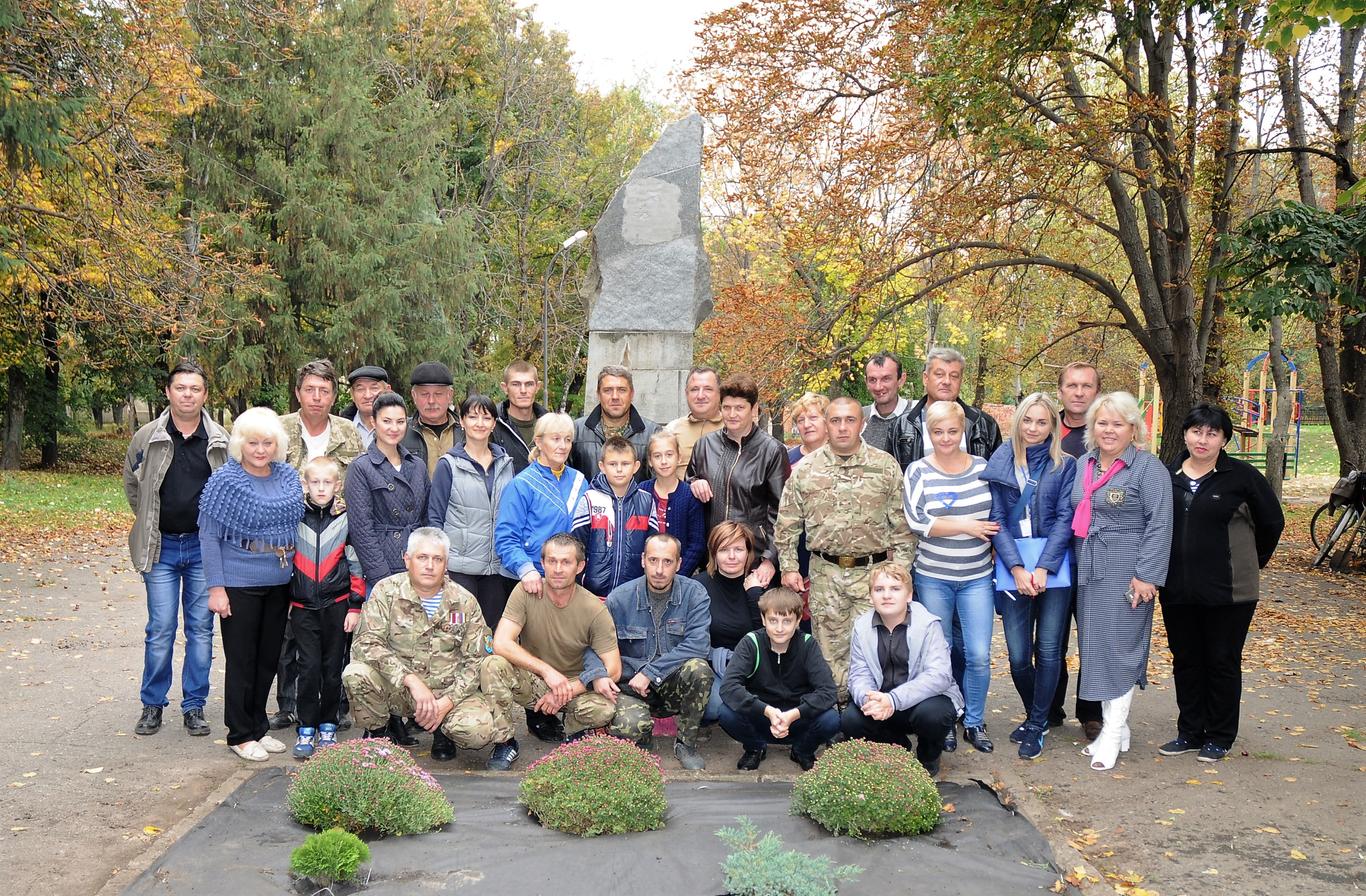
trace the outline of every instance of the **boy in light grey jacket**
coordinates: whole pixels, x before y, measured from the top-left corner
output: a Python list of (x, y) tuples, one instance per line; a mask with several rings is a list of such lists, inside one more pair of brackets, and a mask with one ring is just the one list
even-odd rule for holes
[(852, 630), (848, 684), (850, 700), (841, 714), (841, 729), (847, 737), (894, 743), (910, 749), (909, 735), (917, 736), (916, 757), (931, 776), (938, 775), (945, 736), (951, 731), (965, 703), (952, 676), (949, 648), (937, 617), (922, 606), (911, 602), (911, 576), (895, 562), (887, 561), (875, 565), (869, 574), (872, 610), (857, 619)]

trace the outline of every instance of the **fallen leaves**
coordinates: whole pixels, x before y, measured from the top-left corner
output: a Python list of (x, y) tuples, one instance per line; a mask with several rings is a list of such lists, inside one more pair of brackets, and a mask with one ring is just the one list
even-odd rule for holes
[(1304, 861), (1308, 859), (1308, 855), (1297, 849), (1291, 849), (1289, 852), (1289, 857), (1294, 860), (1299, 861)]

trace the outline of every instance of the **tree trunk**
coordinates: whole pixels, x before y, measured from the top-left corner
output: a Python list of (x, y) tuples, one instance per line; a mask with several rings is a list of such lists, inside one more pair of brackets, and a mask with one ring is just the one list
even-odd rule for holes
[(1289, 427), (1294, 399), (1290, 389), (1289, 369), (1283, 354), (1283, 322), (1281, 317), (1275, 315), (1270, 323), (1269, 355), (1275, 388), (1276, 400), (1276, 413), (1272, 423), (1271, 437), (1267, 447), (1266, 462), (1266, 471), (1268, 482), (1279, 499), (1281, 495), (1286, 466), (1286, 452)]
[(0, 452), (0, 469), (17, 471), (20, 467), (24, 433), (24, 421), (27, 397), (27, 378), (20, 366), (15, 363), (7, 369), (7, 393), (3, 427), (3, 448)]
[(111, 405), (111, 412), (113, 420), (115, 426), (121, 428), (124, 424), (124, 420), (126, 404), (126, 400), (123, 402), (116, 402)]
[(973, 405), (980, 408), (985, 400), (985, 383), (987, 372), (988, 356), (984, 338), (979, 338), (978, 351), (978, 361), (975, 380)]
[(58, 433), (60, 421), (65, 417), (65, 406), (61, 398), (60, 379), (60, 359), (58, 351), (58, 334), (57, 323), (54, 313), (48, 311), (44, 316), (41, 339), (44, 356), (42, 384), (45, 395), (44, 400), (46, 407), (43, 417), (43, 430), (41, 436), (41, 469), (54, 469), (58, 459)]
[(91, 413), (93, 421), (98, 429), (103, 429), (104, 425), (104, 409), (102, 405), (92, 403), (91, 408)]

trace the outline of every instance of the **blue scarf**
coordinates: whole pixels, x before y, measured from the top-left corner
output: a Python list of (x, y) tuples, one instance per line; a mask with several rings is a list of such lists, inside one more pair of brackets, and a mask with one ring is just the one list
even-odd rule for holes
[[(286, 463), (272, 462), (270, 475), (264, 482), (246, 471), (236, 460), (229, 460), (210, 476), (202, 491), (199, 508), (200, 517), (212, 520), (222, 529), (225, 539), (232, 541), (259, 541), (272, 548), (287, 548), (295, 544), (298, 527), (304, 512), (304, 496), (297, 472)], [(264, 496), (259, 490), (264, 483), (270, 493)]]

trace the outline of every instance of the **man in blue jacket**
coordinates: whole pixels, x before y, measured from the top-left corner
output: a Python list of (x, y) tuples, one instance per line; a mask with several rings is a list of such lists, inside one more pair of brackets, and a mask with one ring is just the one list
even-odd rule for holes
[[(706, 766), (696, 747), (698, 728), (708, 700), (714, 676), (707, 659), (710, 651), (710, 609), (708, 593), (700, 583), (677, 575), (681, 554), (680, 541), (670, 534), (654, 534), (646, 541), (643, 562), (646, 575), (615, 588), (605, 599), (616, 628), (622, 671), (617, 687), (619, 694), (610, 733), (648, 748), (655, 716), (676, 716), (678, 733), (673, 752), (685, 770), (700, 770)], [(583, 677), (586, 684), (606, 674), (598, 657), (589, 655)]]

